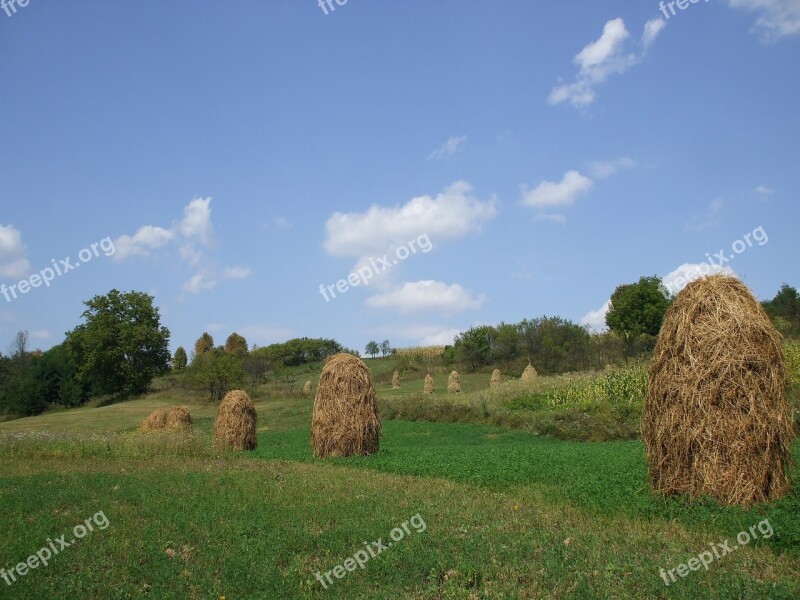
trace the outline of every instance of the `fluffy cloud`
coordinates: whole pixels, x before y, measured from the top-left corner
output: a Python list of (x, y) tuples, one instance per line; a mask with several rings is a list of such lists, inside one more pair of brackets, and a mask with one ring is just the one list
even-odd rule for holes
[(776, 41), (784, 37), (800, 34), (800, 0), (727, 0), (731, 8), (757, 13), (758, 17), (754, 28), (762, 37), (766, 41)]
[(736, 273), (730, 267), (726, 266), (713, 265), (705, 262), (703, 263), (685, 263), (681, 265), (673, 271), (662, 278), (662, 282), (668, 291), (673, 294), (676, 294), (692, 281), (701, 277), (721, 273), (736, 277)]
[(147, 256), (151, 250), (161, 248), (175, 238), (175, 232), (160, 227), (147, 225), (140, 228), (133, 236), (123, 235), (118, 238), (114, 243), (116, 250), (114, 257), (115, 260), (123, 260), (132, 256)]
[(334, 213), (326, 222), (326, 239), (323, 246), (330, 255), (363, 257), (385, 252), (389, 246), (403, 244), (425, 233), (436, 243), (441, 240), (458, 238), (481, 230), (482, 225), (496, 215), (496, 200), (480, 201), (472, 195), (472, 187), (464, 181), (454, 183), (435, 197), (427, 195), (413, 198), (402, 206), (388, 207), (373, 205), (363, 213)]
[(367, 307), (393, 310), (401, 314), (433, 312), (448, 316), (467, 310), (475, 310), (481, 307), (485, 299), (484, 294), (476, 297), (458, 284), (449, 285), (442, 282), (430, 280), (407, 282), (400, 287), (390, 291), (372, 296), (366, 302)]
[(593, 184), (592, 180), (576, 171), (573, 170), (566, 172), (561, 182), (554, 182), (544, 181), (531, 191), (525, 186), (521, 187), (523, 204), (537, 208), (544, 209), (569, 206), (573, 204), (577, 197), (589, 191)]
[(15, 278), (26, 276), (30, 271), (30, 264), (27, 258), (27, 251), (22, 241), (21, 232), (11, 225), (0, 225), (0, 277)]
[(604, 82), (612, 75), (624, 73), (633, 66), (639, 63), (667, 23), (661, 17), (646, 22), (640, 43), (641, 49), (629, 49), (631, 36), (622, 18), (617, 18), (606, 23), (600, 38), (584, 47), (574, 58), (574, 62), (578, 68), (578, 72), (573, 83), (559, 85), (552, 89), (548, 99), (553, 106), (567, 101), (576, 108), (583, 108), (593, 103), (596, 98), (595, 86)]
[(589, 328), (595, 332), (602, 332), (607, 329), (605, 321), (606, 315), (610, 307), (611, 303), (609, 299), (601, 308), (589, 312), (580, 320), (580, 324)]
[(635, 166), (635, 162), (631, 159), (627, 157), (621, 157), (613, 160), (603, 161), (595, 161), (589, 164), (589, 171), (592, 176), (599, 179), (607, 178), (615, 174), (620, 171), (631, 168)]
[(449, 157), (461, 151), (467, 143), (467, 135), (461, 135), (463, 136), (450, 137), (442, 146), (435, 150), (429, 155), (428, 159), (439, 159)]

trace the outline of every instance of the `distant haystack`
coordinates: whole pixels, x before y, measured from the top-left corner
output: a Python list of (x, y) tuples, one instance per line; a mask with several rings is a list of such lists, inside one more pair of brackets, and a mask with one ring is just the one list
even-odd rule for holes
[(163, 408), (158, 408), (151, 412), (151, 413), (138, 427), (139, 431), (149, 431), (162, 429), (166, 428), (167, 410)]
[(228, 393), (222, 401), (219, 408), (214, 430), (214, 441), (219, 446), (241, 451), (257, 449), (256, 429), (257, 413), (254, 405), (248, 394), (241, 390), (235, 390)]
[(791, 454), (795, 439), (790, 408), (786, 395), (786, 377), (781, 348), (781, 337), (761, 305), (742, 282), (732, 276), (714, 275), (695, 280), (683, 289), (666, 312), (649, 370), (648, 393), (642, 416), (642, 432), (650, 478), (654, 489), (667, 495), (685, 494), (691, 497), (709, 496), (724, 504), (750, 505), (780, 498), (792, 490), (789, 478)]
[(498, 386), (502, 383), (502, 377), (501, 373), (499, 369), (495, 369), (492, 373), (490, 383), (490, 388), (494, 388)]
[(458, 374), (456, 371), (452, 371), (449, 376), (448, 381), (448, 394), (461, 393), (460, 379)]
[(400, 384), (400, 378), (399, 373), (398, 371), (394, 371), (392, 379), (392, 389), (398, 389), (401, 387)]
[(175, 406), (167, 413), (165, 425), (167, 429), (173, 430), (192, 431), (193, 422), (187, 406)]
[(339, 457), (375, 454), (379, 449), (381, 425), (378, 413), (375, 390), (368, 367), (357, 357), (347, 354), (337, 354), (327, 360), (320, 375), (313, 410), (310, 443), (317, 457)]
[(434, 383), (432, 376), (428, 373), (425, 378), (424, 383), (424, 394), (430, 394), (435, 392)]
[(311, 394), (313, 390), (313, 386), (311, 381), (307, 381), (304, 385), (303, 389), (303, 393), (306, 395), (310, 395)]
[(538, 376), (537, 372), (530, 362), (525, 369), (522, 374), (521, 379), (523, 381), (530, 381), (535, 380)]

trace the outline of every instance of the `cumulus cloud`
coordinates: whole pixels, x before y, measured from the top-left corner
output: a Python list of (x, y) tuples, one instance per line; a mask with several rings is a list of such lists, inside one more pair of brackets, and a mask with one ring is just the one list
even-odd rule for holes
[(209, 245), (213, 237), (213, 226), (211, 222), (211, 208), (210, 210), (211, 197), (203, 199), (197, 198), (191, 201), (184, 209), (184, 213), (183, 218), (180, 224), (180, 231), (183, 236), (189, 239), (198, 239), (205, 245)]
[(589, 171), (592, 176), (598, 179), (602, 179), (607, 178), (623, 170), (631, 168), (635, 166), (635, 162), (631, 159), (627, 157), (621, 157), (616, 159), (604, 161), (594, 161), (589, 164)]
[(454, 136), (449, 138), (443, 145), (432, 152), (428, 157), (430, 159), (440, 159), (449, 157), (461, 151), (465, 147), (467, 140), (466, 134), (461, 136)]
[(495, 200), (481, 201), (474, 197), (470, 184), (459, 180), (434, 197), (427, 195), (416, 197), (401, 206), (388, 207), (373, 205), (364, 212), (335, 213), (327, 220), (324, 247), (330, 255), (361, 257), (384, 252), (390, 246), (403, 244), (426, 233), (434, 243), (447, 239), (458, 238), (481, 230), (483, 224), (494, 217), (497, 213)]
[(202, 273), (197, 273), (184, 283), (182, 287), (183, 291), (190, 294), (198, 294), (204, 291), (210, 291), (217, 287), (219, 282), (216, 278)]
[(692, 281), (701, 277), (721, 273), (733, 276), (737, 275), (733, 269), (727, 266), (721, 266), (716, 264), (712, 265), (709, 263), (705, 262), (703, 263), (684, 263), (674, 270), (662, 278), (662, 282), (668, 291), (673, 294), (676, 294)]
[(30, 271), (31, 267), (27, 257), (27, 250), (22, 241), (21, 232), (11, 225), (0, 225), (0, 277), (15, 278), (26, 276)]
[(593, 184), (592, 180), (576, 171), (572, 170), (566, 173), (560, 182), (543, 181), (531, 191), (525, 185), (521, 186), (523, 204), (537, 208), (551, 208), (571, 206), (577, 197), (589, 191)]
[(764, 41), (771, 42), (777, 41), (782, 38), (800, 34), (800, 0), (728, 0), (728, 4), (733, 8), (755, 13), (758, 15), (754, 28), (755, 32), (759, 33)]
[(123, 260), (132, 256), (148, 256), (151, 250), (161, 248), (175, 238), (175, 232), (160, 227), (147, 225), (140, 228), (133, 236), (123, 235), (118, 238), (114, 243), (116, 250), (114, 257), (115, 260)]
[(590, 311), (580, 319), (580, 324), (591, 329), (593, 331), (599, 333), (607, 330), (605, 319), (611, 303), (609, 299), (603, 306), (596, 310)]
[(407, 282), (396, 289), (369, 297), (366, 301), (367, 307), (392, 310), (404, 314), (428, 312), (435, 312), (446, 316), (469, 310), (476, 310), (481, 307), (485, 299), (485, 295), (474, 296), (467, 290), (459, 284), (448, 285), (442, 282), (431, 280)]
[(666, 25), (666, 21), (660, 18), (652, 19), (646, 23), (638, 48), (631, 43), (631, 35), (620, 17), (606, 22), (601, 37), (583, 48), (574, 58), (578, 71), (574, 82), (559, 85), (552, 89), (549, 96), (549, 104), (556, 105), (567, 101), (576, 108), (583, 108), (593, 103), (596, 98), (595, 87), (615, 74), (621, 75), (643, 60), (646, 53)]

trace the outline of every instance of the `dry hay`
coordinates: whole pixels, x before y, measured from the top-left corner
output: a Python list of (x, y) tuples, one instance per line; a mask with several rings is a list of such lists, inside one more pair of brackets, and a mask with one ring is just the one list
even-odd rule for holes
[(434, 382), (432, 377), (429, 372), (425, 377), (424, 384), (424, 393), (427, 394), (434, 393), (435, 390), (434, 386)]
[(458, 374), (456, 371), (452, 371), (449, 376), (448, 381), (448, 394), (461, 393), (460, 379)]
[(392, 389), (398, 389), (401, 387), (400, 384), (400, 378), (399, 373), (398, 371), (394, 371), (392, 379)]
[(149, 416), (139, 425), (138, 430), (141, 431), (150, 431), (164, 429), (166, 426), (167, 410), (163, 408), (157, 408), (151, 412)]
[(642, 436), (645, 443), (649, 474), (654, 489), (668, 495), (709, 496), (722, 503), (745, 505), (776, 499), (791, 490), (787, 475), (794, 435), (790, 411), (786, 396), (786, 379), (781, 351), (781, 338), (760, 304), (743, 283), (732, 277), (717, 275), (694, 280), (677, 297), (666, 313), (649, 371), (648, 394), (642, 417)]
[(521, 379), (523, 381), (530, 381), (535, 379), (539, 376), (537, 372), (530, 362), (525, 369), (522, 374)]
[(304, 385), (303, 389), (303, 393), (307, 395), (311, 394), (313, 391), (313, 386), (311, 381), (307, 381)]
[(188, 409), (186, 406), (181, 405), (172, 408), (167, 415), (165, 425), (167, 429), (174, 430), (184, 430), (188, 431), (192, 429), (192, 419)]
[(490, 381), (490, 387), (493, 388), (499, 386), (502, 382), (502, 377), (501, 373), (499, 369), (495, 369), (492, 373)]
[(219, 407), (214, 429), (214, 441), (217, 446), (231, 448), (238, 451), (255, 450), (257, 446), (256, 430), (257, 414), (254, 404), (247, 393), (241, 390), (235, 390), (226, 394)]
[(328, 359), (323, 368), (320, 377), (314, 402), (310, 443), (316, 455), (320, 457), (337, 456), (368, 455), (376, 453), (379, 448), (381, 425), (378, 413), (375, 390), (369, 369), (360, 359), (349, 354), (336, 354)]

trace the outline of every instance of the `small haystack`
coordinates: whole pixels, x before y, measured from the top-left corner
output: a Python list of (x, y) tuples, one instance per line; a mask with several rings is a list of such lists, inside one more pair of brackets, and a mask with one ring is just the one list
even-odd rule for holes
[(400, 378), (399, 373), (398, 371), (394, 371), (392, 379), (392, 389), (398, 389), (401, 387), (400, 384)]
[(458, 374), (456, 371), (452, 371), (449, 376), (448, 381), (448, 394), (461, 393), (460, 379)]
[(307, 381), (304, 385), (303, 389), (303, 393), (306, 395), (310, 395), (313, 391), (313, 386), (311, 381)]
[(432, 376), (428, 373), (425, 378), (424, 383), (424, 394), (430, 394), (435, 392), (434, 383)]
[(166, 426), (167, 410), (163, 408), (158, 408), (151, 412), (149, 416), (139, 425), (138, 430), (141, 431), (150, 431), (164, 429)]
[(494, 388), (499, 386), (502, 382), (502, 375), (499, 369), (495, 369), (492, 373), (490, 381), (490, 388)]
[(219, 407), (214, 430), (214, 440), (216, 445), (240, 451), (255, 450), (257, 446), (256, 429), (257, 415), (255, 407), (248, 394), (241, 390), (235, 390), (228, 393), (222, 401)]
[(681, 291), (665, 315), (649, 372), (648, 393), (642, 417), (642, 436), (645, 444), (649, 475), (654, 489), (668, 495), (709, 496), (724, 504), (748, 505), (780, 498), (791, 489), (788, 477), (790, 454), (794, 441), (791, 415), (786, 396), (786, 381), (781, 350), (781, 338), (760, 304), (741, 281), (729, 276), (715, 275), (693, 281)]
[(310, 443), (317, 457), (364, 455), (370, 455), (378, 452), (381, 432), (381, 425), (377, 407), (376, 394), (369, 369), (360, 359), (349, 354), (337, 354), (328, 359), (321, 373), (314, 402)]
[(522, 374), (521, 379), (523, 381), (530, 381), (535, 380), (538, 376), (537, 372), (530, 362), (525, 369)]
[(166, 429), (174, 430), (191, 431), (193, 423), (188, 409), (186, 406), (180, 405), (172, 408), (167, 414), (165, 423)]

